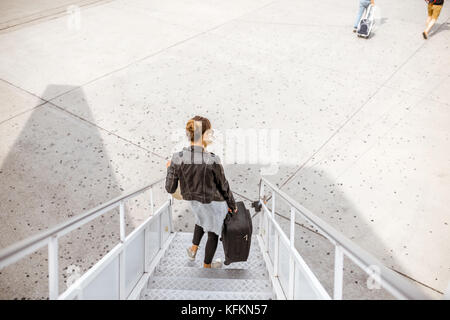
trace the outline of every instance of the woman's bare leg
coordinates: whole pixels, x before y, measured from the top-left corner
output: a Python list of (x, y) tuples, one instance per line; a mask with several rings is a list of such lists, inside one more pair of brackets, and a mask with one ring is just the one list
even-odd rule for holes
[(427, 28), (425, 29), (425, 33), (428, 35), (429, 32), (434, 25), (436, 21), (436, 19), (430, 19), (430, 20), (427, 24)]

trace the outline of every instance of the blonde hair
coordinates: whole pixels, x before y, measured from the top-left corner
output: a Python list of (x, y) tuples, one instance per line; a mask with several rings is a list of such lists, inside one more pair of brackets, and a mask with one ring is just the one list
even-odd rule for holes
[(211, 124), (209, 120), (207, 118), (199, 116), (195, 116), (187, 122), (186, 127), (186, 134), (188, 138), (189, 138), (191, 143), (200, 141), (201, 140), (204, 147), (205, 147), (211, 142), (204, 139), (203, 140), (203, 136), (206, 131), (211, 129)]

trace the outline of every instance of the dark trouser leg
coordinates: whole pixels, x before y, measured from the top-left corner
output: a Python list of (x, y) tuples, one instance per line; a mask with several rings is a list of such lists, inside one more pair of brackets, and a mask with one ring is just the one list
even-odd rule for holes
[(204, 229), (196, 224), (195, 226), (192, 243), (197, 246), (198, 246), (204, 234)]
[(218, 235), (212, 232), (208, 232), (208, 238), (205, 249), (205, 254), (204, 263), (207, 264), (211, 264), (218, 244)]

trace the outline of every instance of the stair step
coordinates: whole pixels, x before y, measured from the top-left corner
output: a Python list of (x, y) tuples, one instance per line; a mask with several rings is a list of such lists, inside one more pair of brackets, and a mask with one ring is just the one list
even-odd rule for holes
[(269, 280), (227, 279), (196, 278), (186, 277), (164, 277), (154, 276), (149, 279), (147, 287), (149, 289), (159, 289), (182, 290), (209, 291), (220, 291), (227, 292), (225, 291), (238, 292), (272, 292), (272, 287)]
[[(141, 293), (141, 299), (159, 300), (172, 299), (206, 300), (215, 299), (231, 300), (254, 299), (262, 300), (274, 298), (272, 284), (256, 237), (252, 237), (249, 257), (247, 261), (234, 263), (219, 269), (203, 269), (203, 262), (207, 237), (204, 236), (199, 246), (199, 250), (195, 261), (188, 260), (186, 249), (192, 245), (192, 233), (177, 233), (159, 262), (149, 280), (146, 287)], [(224, 259), (223, 244), (219, 242), (214, 258)]]
[[(191, 240), (187, 241), (176, 241), (176, 239), (174, 239), (171, 244), (171, 246), (176, 248), (183, 247), (188, 247), (192, 245), (192, 241)], [(251, 244), (250, 249), (251, 250), (259, 251), (259, 245), (257, 241), (258, 240), (252, 240)], [(199, 245), (199, 248), (205, 247), (207, 239), (202, 239)], [(223, 250), (223, 244), (219, 239), (217, 247), (218, 250)]]
[(141, 299), (146, 300), (270, 300), (274, 298), (273, 294), (268, 292), (232, 292), (210, 291), (181, 290), (153, 289), (147, 289), (141, 294)]
[[(179, 267), (193, 267), (202, 268), (204, 259), (204, 253), (198, 252), (197, 255), (196, 260), (194, 261), (189, 260), (185, 251), (181, 252), (167, 252), (161, 260), (159, 264), (162, 267), (176, 266)], [(250, 253), (248, 260), (244, 262), (235, 262), (228, 265), (223, 265), (223, 269), (261, 269), (266, 270), (266, 266), (264, 261), (262, 255), (251, 255)], [(213, 259), (220, 258), (223, 262), (225, 258), (223, 254), (216, 252)]]
[(209, 269), (194, 267), (163, 267), (158, 265), (155, 270), (153, 276), (170, 277), (184, 277), (197, 278), (220, 279), (251, 279), (268, 280), (269, 276), (267, 271), (262, 269), (234, 269), (230, 268), (226, 269), (225, 268), (217, 269)]
[[(192, 239), (187, 240), (183, 239), (177, 239), (177, 237), (175, 237), (172, 241), (167, 250), (183, 251), (183, 252), (187, 249), (185, 248), (192, 246)], [(256, 239), (252, 239), (252, 241), (250, 247), (250, 253), (257, 254), (261, 252), (260, 249), (258, 241)], [(204, 250), (204, 249), (206, 245), (206, 239), (202, 239), (199, 245), (199, 250)], [(221, 252), (222, 253), (224, 252), (223, 247), (223, 245), (221, 241), (219, 241), (217, 247), (217, 252)]]
[[(177, 233), (174, 239), (172, 240), (175, 242), (181, 241), (182, 242), (191, 242), (192, 244), (192, 240), (193, 234), (188, 232), (177, 232)], [(208, 237), (205, 233), (203, 236), (201, 241), (205, 243), (208, 238)], [(252, 238), (252, 242), (257, 241), (256, 239), (256, 235), (252, 235), (251, 240)]]
[[(183, 241), (191, 241), (193, 237), (193, 233), (187, 232), (177, 232), (175, 239)], [(203, 241), (206, 237), (207, 239), (207, 235), (205, 234), (202, 239)]]

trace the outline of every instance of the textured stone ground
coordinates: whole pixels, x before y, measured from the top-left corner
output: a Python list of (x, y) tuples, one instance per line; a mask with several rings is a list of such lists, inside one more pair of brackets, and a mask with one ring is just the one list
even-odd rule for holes
[[(358, 2), (325, 0), (319, 2), (284, 0), (205, 1), (195, 0), (32, 1), (7, 1), (0, 5), (0, 249), (121, 194), (164, 176), (165, 163), (179, 141), (174, 138), (190, 117), (199, 114), (209, 117), (219, 136), (235, 128), (276, 129), (280, 134), (280, 170), (267, 177), (299, 202), (395, 270), (413, 279), (425, 291), (438, 299), (450, 280), (450, 224), (447, 202), (449, 192), (450, 48), (450, 10), (445, 5), (434, 32), (427, 42), (421, 38), (427, 12), (423, 1), (378, 0), (377, 27), (371, 40), (359, 39), (350, 31)], [(118, 213), (112, 213), (61, 239), (61, 291), (69, 274), (66, 266), (75, 265), (86, 271), (118, 241)], [(46, 253), (44, 249), (0, 272), (0, 298), (46, 298)], [(333, 249), (322, 237), (298, 226), (296, 244), (327, 289), (331, 290)], [(238, 198), (248, 201), (256, 198), (260, 165), (244, 163), (236, 165), (225, 161), (226, 173)], [(385, 292), (365, 290), (365, 275), (346, 260), (344, 298), (390, 298)], [(148, 215), (148, 195), (128, 203), (128, 231), (138, 224)], [(190, 231), (194, 228), (192, 214), (187, 203), (175, 202), (174, 225), (177, 230)], [(80, 16), (66, 15), (62, 9), (74, 4), (80, 5)], [(226, 160), (220, 138), (213, 148)], [(157, 203), (161, 203), (166, 195), (156, 191)], [(288, 209), (280, 206), (279, 215), (288, 215)]]

